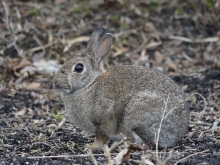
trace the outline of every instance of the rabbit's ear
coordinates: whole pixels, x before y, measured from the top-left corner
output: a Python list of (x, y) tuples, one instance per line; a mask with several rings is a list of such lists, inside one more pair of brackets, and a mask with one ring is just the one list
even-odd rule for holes
[(95, 56), (95, 62), (99, 65), (100, 62), (106, 57), (107, 57), (111, 49), (112, 43), (112, 39), (113, 41), (112, 35), (108, 33), (107, 33), (102, 36), (100, 38), (97, 42), (95, 48), (93, 55)]
[(102, 27), (99, 28), (94, 31), (93, 32), (88, 42), (87, 46), (87, 50), (88, 54), (92, 54), (94, 52), (97, 42), (100, 38), (102, 36), (105, 34), (105, 29)]

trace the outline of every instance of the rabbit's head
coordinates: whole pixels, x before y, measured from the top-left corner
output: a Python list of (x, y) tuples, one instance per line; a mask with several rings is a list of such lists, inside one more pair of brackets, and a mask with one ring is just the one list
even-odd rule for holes
[(112, 35), (107, 33), (105, 33), (105, 29), (103, 27), (96, 29), (92, 34), (88, 42), (87, 49), (86, 53), (83, 55), (74, 57), (74, 58), (64, 63), (55, 76), (53, 80), (55, 87), (66, 93), (71, 93), (79, 90), (85, 86), (93, 82), (97, 76), (101, 73), (99, 69), (100, 63), (105, 57), (107, 57), (110, 51), (112, 43)]

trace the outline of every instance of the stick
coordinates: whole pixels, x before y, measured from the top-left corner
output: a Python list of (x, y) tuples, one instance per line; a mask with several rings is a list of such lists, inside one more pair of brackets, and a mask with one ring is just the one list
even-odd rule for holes
[(94, 164), (94, 165), (98, 165), (98, 164), (95, 158), (91, 149), (89, 149), (89, 153), (92, 160)]
[(220, 41), (220, 38), (218, 37), (213, 37), (201, 39), (192, 39), (180, 36), (175, 36), (171, 35), (170, 37), (169, 35), (169, 39), (179, 40), (182, 41), (192, 43), (199, 43), (212, 42), (216, 42)]
[[(49, 158), (61, 158), (76, 157), (89, 157), (92, 155), (87, 155), (89, 154), (85, 155), (64, 155), (50, 156), (40, 156), (26, 157), (29, 159), (34, 159)], [(93, 156), (105, 156), (105, 154), (93, 154)], [(119, 153), (111, 153), (111, 155), (116, 155)]]
[(176, 164), (180, 163), (193, 156), (204, 153), (210, 150), (208, 149), (206, 150), (192, 154), (187, 156), (182, 159), (178, 160), (174, 165), (178, 165)]
[(193, 95), (197, 94), (198, 96), (199, 94), (200, 98), (201, 96), (204, 101), (204, 105), (205, 103), (204, 108), (199, 114), (199, 118), (198, 116), (197, 122), (201, 121), (202, 116), (205, 111), (207, 107), (207, 102), (205, 98), (203, 97), (204, 96), (199, 93), (196, 92), (191, 95)]
[(104, 150), (106, 154), (108, 161), (108, 165), (113, 165), (113, 163), (111, 159), (111, 155), (110, 157), (111, 153), (110, 155), (110, 150), (108, 146), (105, 144), (104, 146)]
[(110, 152), (111, 152), (119, 146), (125, 142), (131, 139), (128, 137), (126, 137), (122, 139), (118, 142), (112, 144), (110, 148)]
[(169, 97), (169, 93), (166, 101), (164, 110), (162, 116), (158, 130), (157, 136), (156, 139), (156, 154), (158, 160), (158, 149), (159, 137), (161, 130), (162, 124), (165, 114), (167, 107)]

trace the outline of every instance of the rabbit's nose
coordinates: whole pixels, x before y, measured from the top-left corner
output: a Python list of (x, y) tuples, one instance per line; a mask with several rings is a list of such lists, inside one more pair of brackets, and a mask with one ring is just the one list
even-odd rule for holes
[(58, 79), (53, 79), (54, 88), (59, 88), (59, 86)]

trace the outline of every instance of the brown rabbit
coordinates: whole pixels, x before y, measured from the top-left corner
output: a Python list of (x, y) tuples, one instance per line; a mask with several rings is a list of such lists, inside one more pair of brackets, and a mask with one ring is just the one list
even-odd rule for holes
[(164, 148), (174, 145), (186, 132), (189, 121), (189, 112), (187, 103), (184, 94), (180, 88), (168, 77), (159, 72), (143, 67), (125, 65), (114, 68), (102, 73), (99, 68), (100, 62), (107, 57), (110, 51), (112, 43), (112, 35), (104, 32), (106, 31), (102, 26), (93, 32), (87, 46), (87, 53), (80, 56), (77, 56), (63, 64), (53, 79), (55, 87), (62, 91), (62, 98), (64, 102), (66, 111), (75, 124), (82, 129), (96, 135), (94, 143), (89, 146), (92, 150), (100, 148), (112, 137), (117, 137), (121, 133), (130, 137), (135, 137), (137, 135), (146, 143), (151, 144), (155, 144), (157, 137), (159, 146)]

